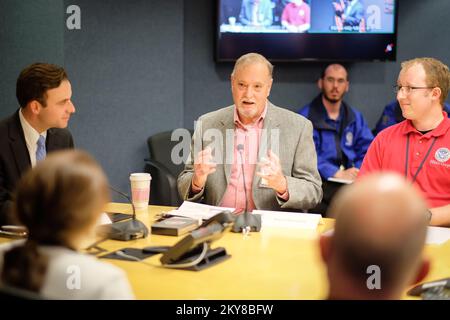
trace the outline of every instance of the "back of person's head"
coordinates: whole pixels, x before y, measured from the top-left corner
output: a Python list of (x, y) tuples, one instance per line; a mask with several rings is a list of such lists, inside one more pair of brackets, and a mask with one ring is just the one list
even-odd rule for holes
[(417, 58), (409, 60), (402, 62), (401, 67), (401, 71), (408, 69), (412, 66), (417, 64), (422, 66), (425, 72), (426, 76), (426, 83), (427, 87), (434, 88), (436, 87), (441, 89), (440, 103), (443, 106), (447, 98), (449, 90), (450, 84), (450, 75), (448, 66), (436, 59), (428, 57), (424, 57), (422, 58)]
[(271, 78), (273, 74), (273, 66), (263, 55), (256, 53), (249, 53), (244, 55), (243, 54), (240, 58), (239, 57), (235, 63), (231, 76), (234, 76), (237, 70), (242, 67), (252, 64), (259, 63), (266, 65), (267, 69)]
[(35, 63), (22, 70), (17, 80), (16, 87), (16, 96), (19, 104), (22, 108), (26, 107), (28, 103), (35, 100), (39, 102), (42, 106), (46, 107), (46, 91), (59, 87), (62, 81), (68, 79), (66, 72), (63, 68), (53, 64), (43, 63)]
[[(330, 288), (329, 298), (346, 299), (398, 299), (406, 287), (425, 276), (428, 270), (428, 262), (423, 260), (422, 253), (425, 241), (427, 226), (427, 206), (418, 191), (401, 177), (394, 174), (376, 174), (365, 177), (340, 191), (332, 202), (329, 211), (336, 219), (334, 233), (329, 239), (325, 236), (321, 238), (321, 244), (322, 256), (327, 265)], [(379, 270), (379, 280), (380, 288), (369, 286), (369, 277)]]
[(39, 292), (43, 284), (48, 262), (47, 257), (39, 252), (38, 245), (51, 245), (62, 246), (76, 250), (83, 246), (86, 239), (90, 240), (101, 213), (109, 198), (108, 182), (102, 170), (95, 160), (84, 151), (57, 151), (48, 155), (46, 159), (27, 172), (19, 181), (15, 195), (14, 211), (18, 219), (28, 230), (28, 238), (24, 244), (13, 248), (5, 253), (1, 278), (4, 283), (12, 286), (32, 291)]

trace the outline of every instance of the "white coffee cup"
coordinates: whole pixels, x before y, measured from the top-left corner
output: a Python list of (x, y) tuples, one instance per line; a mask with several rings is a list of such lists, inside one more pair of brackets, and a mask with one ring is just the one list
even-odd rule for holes
[(232, 16), (228, 18), (229, 24), (230, 26), (234, 26), (236, 23), (236, 18)]
[(140, 211), (147, 210), (149, 201), (150, 194), (150, 190), (151, 176), (149, 173), (131, 173), (130, 176), (131, 190), (132, 198), (132, 202), (136, 210), (136, 211)]

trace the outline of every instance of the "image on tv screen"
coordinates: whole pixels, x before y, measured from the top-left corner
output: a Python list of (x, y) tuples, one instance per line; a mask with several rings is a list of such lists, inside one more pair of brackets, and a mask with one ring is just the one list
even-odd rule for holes
[(395, 0), (218, 0), (216, 58), (220, 61), (227, 61), (234, 60), (244, 53), (251, 52), (259, 52), (272, 60), (289, 61), (314, 60), (395, 60), (397, 5)]

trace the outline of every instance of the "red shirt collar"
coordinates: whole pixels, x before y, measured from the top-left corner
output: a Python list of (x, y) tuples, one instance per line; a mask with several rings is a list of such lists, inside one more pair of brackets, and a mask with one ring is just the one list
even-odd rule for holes
[[(443, 113), (444, 118), (439, 125), (439, 126), (426, 134), (423, 136), (430, 137), (437, 137), (446, 134), (450, 127), (450, 119), (448, 119), (448, 115), (445, 111), (441, 112)], [(420, 133), (418, 131), (413, 125), (411, 120), (405, 120), (405, 123), (403, 127), (402, 133), (406, 135), (412, 132), (416, 133)]]

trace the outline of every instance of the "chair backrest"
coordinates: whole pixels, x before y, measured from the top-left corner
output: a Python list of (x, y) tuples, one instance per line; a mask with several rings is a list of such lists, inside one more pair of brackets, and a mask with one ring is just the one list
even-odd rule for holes
[[(178, 164), (174, 164), (171, 158), (172, 149), (180, 142), (171, 140), (172, 131), (166, 131), (164, 132), (158, 133), (149, 137), (147, 141), (150, 159), (158, 162), (165, 165), (166, 168), (173, 174), (177, 176), (184, 168), (184, 163)], [(185, 159), (188, 157), (185, 155)]]
[[(165, 131), (151, 136), (147, 139), (147, 143), (149, 152), (149, 157), (144, 170), (152, 175), (151, 191), (150, 200), (150, 204), (161, 205), (178, 206), (181, 202), (178, 192), (176, 183), (178, 175), (184, 168), (184, 161), (180, 164), (175, 164), (171, 158), (172, 149), (181, 141), (171, 141), (172, 131)], [(182, 156), (185, 160), (188, 156), (188, 152)], [(192, 131), (188, 130), (191, 134), (192, 137)]]

